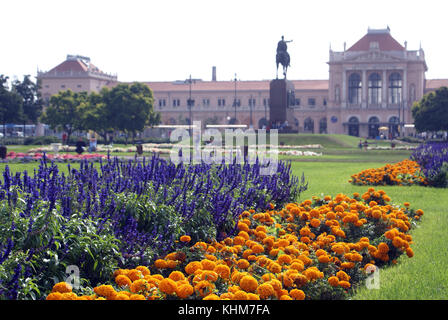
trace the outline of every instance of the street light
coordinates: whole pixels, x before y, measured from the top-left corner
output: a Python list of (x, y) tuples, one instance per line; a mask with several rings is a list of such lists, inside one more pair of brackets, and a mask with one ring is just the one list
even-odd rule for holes
[(250, 112), (250, 128), (254, 127), (253, 126), (252, 107), (254, 103), (252, 94), (251, 94), (249, 102)]
[(237, 116), (237, 108), (236, 110), (237, 104), (237, 76), (235, 72), (234, 84), (235, 82), (234, 93), (234, 103), (233, 101), (234, 109), (234, 120), (236, 124)]
[(191, 73), (190, 76), (188, 80), (187, 81), (189, 84), (189, 98), (187, 102), (188, 108), (189, 108), (190, 128), (190, 137), (192, 134), (192, 126), (193, 122), (192, 115), (192, 108), (194, 104), (194, 100), (192, 100), (192, 95), (191, 97), (192, 89), (192, 83), (196, 81), (192, 80)]

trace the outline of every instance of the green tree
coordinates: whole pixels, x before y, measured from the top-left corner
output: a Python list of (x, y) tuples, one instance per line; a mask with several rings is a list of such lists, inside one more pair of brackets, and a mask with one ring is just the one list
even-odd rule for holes
[(49, 125), (52, 130), (64, 130), (67, 134), (67, 141), (70, 141), (70, 137), (75, 131), (84, 129), (81, 112), (88, 102), (88, 92), (83, 92), (76, 93), (70, 90), (60, 91), (58, 94), (51, 96), (48, 107), (41, 117), (41, 121)]
[(100, 93), (93, 92), (89, 94), (88, 103), (84, 104), (80, 107), (80, 112), (84, 129), (93, 131), (100, 135), (107, 143), (107, 134), (113, 132), (113, 129), (111, 121), (112, 115), (109, 111), (105, 98), (109, 94), (109, 89), (105, 86)]
[(419, 101), (414, 103), (412, 109), (412, 113), (414, 120), (415, 127), (418, 132), (431, 131), (448, 131), (448, 87), (442, 87), (433, 92), (431, 92), (423, 96), (423, 98)]
[(108, 91), (105, 98), (107, 109), (111, 116), (111, 127), (124, 132), (127, 140), (128, 134), (132, 135), (133, 141), (135, 141), (136, 133), (143, 131), (146, 125), (152, 126), (160, 123), (160, 114), (156, 113), (153, 108), (153, 92), (148, 86), (142, 83), (137, 82), (130, 84), (120, 84)]
[(42, 113), (43, 103), (39, 90), (39, 82), (35, 83), (30, 79), (30, 75), (25, 75), (23, 81), (16, 80), (13, 84), (13, 91), (20, 95), (22, 97), (23, 111), (22, 115), (23, 131), (25, 136), (25, 126), (27, 123), (32, 124), (37, 124), (38, 120)]
[(9, 90), (7, 82), (9, 77), (0, 74), (0, 119), (3, 126), (3, 133), (6, 137), (6, 123), (15, 123), (21, 121), (22, 117), (22, 99), (20, 95), (13, 91)]

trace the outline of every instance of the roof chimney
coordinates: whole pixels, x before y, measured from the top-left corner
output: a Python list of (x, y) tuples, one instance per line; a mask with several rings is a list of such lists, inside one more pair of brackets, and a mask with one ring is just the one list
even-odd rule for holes
[(212, 69), (212, 81), (217, 81), (216, 74), (216, 66), (213, 66)]

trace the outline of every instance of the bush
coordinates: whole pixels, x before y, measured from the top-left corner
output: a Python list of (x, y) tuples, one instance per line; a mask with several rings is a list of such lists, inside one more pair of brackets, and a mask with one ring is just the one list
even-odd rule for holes
[(60, 143), (61, 141), (61, 139), (57, 137), (53, 136), (38, 136), (34, 137), (27, 137), (23, 140), (23, 144), (26, 145), (48, 145), (52, 143)]

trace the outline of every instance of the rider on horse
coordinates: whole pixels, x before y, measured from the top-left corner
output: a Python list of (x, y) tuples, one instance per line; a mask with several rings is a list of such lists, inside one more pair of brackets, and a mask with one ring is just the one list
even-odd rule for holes
[(290, 57), (287, 51), (287, 44), (288, 42), (292, 42), (292, 40), (288, 41), (284, 41), (284, 36), (282, 36), (280, 41), (278, 42), (277, 49), (276, 61), (277, 65), (277, 73), (278, 71), (278, 66), (280, 62), (283, 66), (283, 73), (286, 79), (286, 71), (290, 64)]

